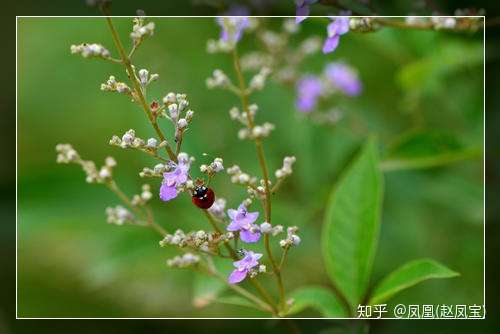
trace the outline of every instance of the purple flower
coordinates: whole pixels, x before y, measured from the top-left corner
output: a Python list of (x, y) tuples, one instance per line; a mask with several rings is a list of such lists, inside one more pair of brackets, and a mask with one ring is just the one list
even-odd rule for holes
[(299, 80), (297, 84), (297, 96), (296, 105), (299, 111), (307, 113), (312, 111), (316, 107), (317, 101), (322, 92), (323, 85), (320, 79), (316, 77), (311, 75), (307, 75)]
[(349, 17), (345, 16), (340, 16), (338, 17), (329, 17), (333, 20), (327, 27), (327, 38), (324, 43), (323, 48), (323, 53), (329, 53), (334, 51), (337, 47), (339, 43), (340, 36), (348, 32), (349, 30)]
[(187, 181), (189, 168), (190, 166), (188, 161), (180, 161), (175, 167), (174, 171), (164, 173), (164, 179), (160, 188), (160, 198), (164, 201), (168, 201), (177, 197), (177, 191), (176, 186), (183, 184)]
[(310, 12), (310, 10), (309, 6), (314, 3), (318, 1), (316, 0), (296, 0), (296, 23), (299, 23), (306, 19)]
[(220, 39), (227, 43), (235, 44), (241, 39), (244, 28), (245, 29), (248, 27), (250, 22), (248, 17), (249, 13), (247, 8), (243, 6), (234, 5), (226, 12), (224, 17), (219, 17), (216, 19), (217, 23), (221, 26), (222, 30), (221, 29)]
[(259, 212), (247, 212), (246, 207), (241, 203), (237, 210), (231, 209), (228, 210), (228, 215), (232, 222), (227, 226), (227, 231), (239, 231), (241, 240), (247, 243), (254, 243), (259, 240), (261, 235), (258, 231), (258, 226), (254, 223), (257, 219), (259, 215)]
[(355, 70), (346, 64), (339, 62), (335, 62), (327, 65), (324, 72), (326, 77), (336, 89), (340, 90), (340, 91), (349, 96), (357, 96), (361, 93), (362, 89), (362, 84)]
[(231, 284), (235, 284), (240, 282), (245, 279), (245, 278), (252, 268), (256, 267), (259, 263), (258, 261), (263, 255), (259, 253), (255, 253), (251, 251), (245, 251), (245, 255), (243, 259), (235, 262), (233, 264), (236, 268), (229, 276), (227, 281)]

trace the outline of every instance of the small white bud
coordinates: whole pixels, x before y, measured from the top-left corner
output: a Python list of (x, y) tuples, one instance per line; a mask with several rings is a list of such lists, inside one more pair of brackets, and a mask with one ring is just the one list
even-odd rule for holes
[(149, 73), (146, 69), (140, 69), (138, 73), (139, 78), (142, 85), (146, 85), (148, 83)]
[(157, 144), (157, 139), (153, 138), (149, 138), (147, 141), (147, 147), (152, 148), (156, 148)]
[(179, 129), (183, 129), (187, 127), (188, 123), (186, 119), (184, 118), (182, 118), (178, 120), (177, 125)]
[(270, 223), (266, 222), (265, 222), (260, 225), (260, 229), (262, 233), (267, 234), (272, 232), (272, 225)]

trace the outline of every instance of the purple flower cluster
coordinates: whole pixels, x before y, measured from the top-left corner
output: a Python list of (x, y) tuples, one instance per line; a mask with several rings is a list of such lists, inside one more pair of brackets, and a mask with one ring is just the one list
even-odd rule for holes
[(307, 18), (310, 12), (310, 10), (309, 6), (314, 3), (318, 1), (316, 0), (296, 0), (296, 23), (300, 23), (301, 22)]
[(169, 201), (177, 197), (178, 194), (177, 190), (177, 186), (185, 183), (188, 179), (188, 174), (190, 166), (188, 160), (180, 160), (175, 166), (174, 170), (169, 172), (164, 173), (164, 179), (160, 188), (160, 199), (164, 201)]
[(228, 215), (231, 220), (230, 224), (227, 226), (227, 230), (233, 232), (238, 230), (240, 234), (240, 238), (243, 242), (250, 243), (254, 243), (259, 241), (261, 235), (255, 222), (259, 216), (259, 212), (248, 212), (244, 204), (241, 204), (237, 210), (233, 209), (228, 209)]
[(296, 89), (297, 89), (297, 95), (296, 106), (299, 111), (306, 113), (313, 111), (317, 104), (318, 99), (322, 92), (323, 86), (322, 81), (318, 77), (311, 75), (307, 75), (298, 81)]
[(324, 72), (325, 76), (334, 87), (339, 90), (343, 93), (348, 96), (357, 96), (361, 94), (362, 88), (362, 84), (358, 77), (357, 72), (351, 67), (344, 63), (340, 62), (335, 62), (327, 65)]
[(216, 20), (222, 30), (221, 29), (220, 39), (226, 43), (235, 44), (241, 39), (244, 30), (249, 27), (250, 23), (248, 18), (249, 12), (247, 8), (243, 6), (233, 5), (225, 14), (225, 16), (216, 18)]
[(299, 111), (306, 113), (312, 112), (316, 108), (319, 98), (323, 95), (327, 95), (332, 92), (337, 91), (347, 96), (353, 97), (361, 94), (362, 90), (362, 84), (356, 71), (348, 65), (342, 62), (333, 62), (326, 65), (322, 75), (323, 79), (317, 76), (311, 75), (306, 75), (299, 80), (296, 87), (297, 97), (296, 102), (296, 106)]
[(259, 253), (255, 253), (251, 251), (245, 251), (245, 255), (243, 259), (235, 262), (232, 264), (237, 268), (228, 276), (228, 282), (231, 284), (235, 284), (240, 282), (246, 278), (246, 277), (253, 268), (259, 265), (258, 261), (263, 255)]
[[(322, 49), (325, 54), (333, 52), (339, 46), (340, 36), (348, 32), (350, 19), (349, 20), (350, 11), (343, 11), (339, 13), (342, 16), (332, 16), (329, 18), (333, 21), (327, 26), (327, 37), (325, 41)], [(297, 24), (305, 20), (308, 16), (310, 12), (310, 5), (318, 1), (316, 0), (296, 0), (296, 22)]]
[(333, 20), (327, 27), (327, 37), (324, 43), (323, 48), (323, 53), (330, 53), (334, 51), (337, 47), (339, 43), (340, 36), (348, 32), (349, 30), (349, 16), (340, 16), (338, 17), (329, 17)]

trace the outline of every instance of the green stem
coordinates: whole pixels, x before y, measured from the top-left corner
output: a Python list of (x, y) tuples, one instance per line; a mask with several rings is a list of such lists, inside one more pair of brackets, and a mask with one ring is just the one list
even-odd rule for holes
[[(110, 17), (106, 16), (106, 20), (116, 47), (120, 55), (121, 60), (126, 69), (127, 74), (134, 87), (135, 95), (138, 99), (141, 106), (143, 110), (158, 136), (161, 141), (166, 141), (165, 137), (162, 132), (158, 125), (157, 120), (152, 114), (150, 109), (142, 92), (140, 83), (136, 76), (129, 57), (126, 53), (122, 43)], [(172, 161), (177, 162), (177, 157), (168, 144), (165, 147), (168, 155)], [(105, 15), (107, 15), (106, 11)]]
[[(278, 314), (278, 311), (275, 306), (275, 303), (267, 292), (260, 284), (257, 279), (253, 278), (249, 278), (251, 282), (261, 295), (266, 301), (273, 309), (273, 314)], [(203, 211), (209, 222), (215, 231), (219, 233), (222, 233), (215, 220), (212, 216), (207, 210), (203, 210)], [(232, 259), (236, 261), (239, 260), (236, 252), (232, 246), (228, 243), (223, 243), (230, 254)]]
[[(265, 195), (264, 207), (265, 211), (265, 218), (266, 222), (271, 223), (271, 194), (269, 180), (269, 175), (262, 142), (259, 138), (255, 138), (255, 142), (260, 168), (261, 168), (264, 181)], [(249, 111), (248, 90), (247, 90), (236, 46), (235, 46), (232, 53), (233, 55), (233, 62), (236, 74), (238, 79), (240, 91), (239, 95), (241, 100), (243, 110), (246, 114), (249, 129), (252, 130), (255, 126), (253, 118)], [(285, 292), (281, 273), (273, 256), (269, 240), (269, 235), (265, 234), (264, 239), (266, 252), (271, 263), (273, 271), (275, 275), (280, 295), (280, 307), (283, 311), (285, 308)]]

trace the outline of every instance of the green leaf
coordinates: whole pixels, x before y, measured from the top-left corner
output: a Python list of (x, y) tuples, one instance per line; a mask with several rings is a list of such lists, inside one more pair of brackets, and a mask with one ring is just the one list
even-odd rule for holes
[(310, 307), (315, 309), (321, 313), (325, 317), (333, 318), (338, 317), (347, 317), (348, 314), (335, 294), (330, 290), (324, 287), (318, 286), (309, 286), (294, 291), (289, 296), (294, 299), (294, 303), (288, 312), (288, 315), (294, 314), (300, 312), (305, 309)]
[(347, 300), (353, 310), (362, 300), (366, 292), (378, 239), (383, 189), (383, 182), (379, 167), (376, 140), (370, 139), (360, 153), (343, 174), (338, 184), (333, 191), (328, 204), (323, 230), (322, 247), (327, 272), (330, 278)]
[(192, 302), (194, 306), (198, 308), (202, 308), (210, 304), (215, 301), (220, 294), (227, 288), (227, 285), (222, 282), (216, 278), (199, 273), (195, 273), (194, 277)]
[(386, 301), (401, 291), (428, 279), (439, 278), (446, 278), (455, 277), (460, 274), (431, 259), (419, 259), (407, 263), (391, 273), (377, 285), (368, 304), (379, 304)]
[(428, 168), (448, 164), (462, 160), (481, 157), (482, 153), (482, 148), (465, 148), (454, 136), (437, 131), (427, 130), (421, 130), (419, 131), (412, 131), (401, 136), (389, 147), (386, 157), (381, 163), (381, 168), (385, 171), (408, 169)]

